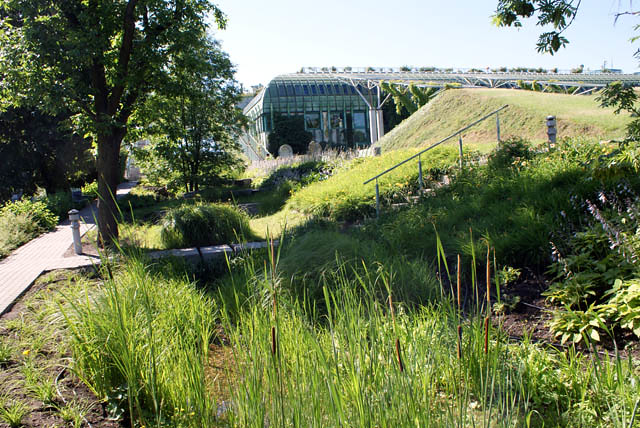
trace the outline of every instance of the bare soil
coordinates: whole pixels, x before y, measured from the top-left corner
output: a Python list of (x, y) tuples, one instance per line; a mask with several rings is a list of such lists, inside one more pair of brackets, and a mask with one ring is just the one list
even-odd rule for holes
[[(529, 272), (525, 272), (522, 279), (502, 290), (502, 299), (508, 301), (519, 300), (513, 309), (501, 315), (494, 315), (493, 322), (495, 326), (499, 325), (506, 334), (514, 340), (522, 340), (526, 338), (532, 341), (550, 345), (560, 350), (570, 348), (575, 345), (561, 344), (548, 326), (553, 317), (553, 312), (562, 309), (549, 304), (542, 294), (550, 284), (546, 277)], [(613, 354), (618, 351), (620, 356), (626, 358), (629, 354), (634, 358), (640, 358), (640, 341), (632, 335), (620, 332), (616, 332), (614, 339), (601, 334), (601, 341), (596, 348), (597, 352)], [(582, 344), (575, 347), (582, 352), (590, 352), (594, 349), (589, 349), (586, 345)]]
[[(51, 338), (37, 351), (16, 347), (10, 360), (0, 364), (0, 396), (5, 405), (18, 401), (27, 406), (27, 412), (20, 426), (29, 427), (55, 427), (74, 426), (72, 421), (63, 419), (65, 412), (60, 409), (77, 408), (79, 414), (84, 415), (80, 422), (83, 427), (87, 426), (109, 428), (122, 426), (117, 422), (109, 418), (102, 403), (91, 391), (72, 371), (68, 366), (71, 355), (68, 349), (61, 356), (59, 349), (60, 335)], [(52, 274), (56, 279), (50, 282), (39, 281), (13, 306), (11, 310), (0, 317), (0, 341), (16, 345), (20, 344), (20, 336), (22, 332), (15, 327), (17, 321), (22, 320), (25, 324), (30, 323), (29, 316), (30, 311), (29, 302), (36, 294), (56, 290), (67, 277), (62, 270)], [(29, 388), (25, 378), (25, 366), (37, 367), (39, 379), (52, 379), (56, 392), (52, 402), (46, 404), (39, 400)], [(0, 427), (5, 428), (10, 426), (0, 418)], [(31, 328), (37, 327), (31, 324)]]

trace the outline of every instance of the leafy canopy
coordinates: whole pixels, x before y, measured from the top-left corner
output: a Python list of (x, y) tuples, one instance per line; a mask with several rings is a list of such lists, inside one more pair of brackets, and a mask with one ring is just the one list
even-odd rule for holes
[(497, 26), (503, 26), (522, 27), (522, 18), (530, 18), (534, 17), (537, 19), (536, 26), (551, 26), (553, 30), (541, 33), (537, 43), (537, 51), (554, 55), (562, 47), (566, 46), (569, 42), (562, 34), (572, 23), (577, 13), (581, 0), (499, 0), (496, 12), (493, 17), (493, 23)]
[(167, 70), (172, 53), (199, 46), (208, 27), (207, 19), (212, 16), (220, 27), (226, 24), (222, 13), (210, 0), (0, 0), (0, 107), (30, 105), (49, 113), (68, 109), (78, 130), (84, 135), (92, 135), (97, 143), (98, 191), (103, 197), (98, 205), (98, 225), (102, 242), (108, 243), (118, 236), (115, 201), (108, 197), (115, 193), (118, 182), (119, 148), (129, 128), (131, 115), (143, 104), (149, 95), (163, 90), (167, 84)]
[(243, 122), (243, 115), (235, 106), (239, 100), (240, 90), (233, 77), (234, 70), (227, 54), (222, 51), (215, 40), (204, 36), (202, 41), (203, 47), (199, 49), (187, 49), (174, 53), (167, 70), (169, 81), (164, 91), (152, 94), (136, 119), (147, 126), (141, 127), (140, 137), (148, 138), (152, 144), (143, 151), (138, 151), (138, 157), (153, 170), (164, 164), (167, 170), (164, 177), (175, 177), (165, 184), (172, 188), (179, 186), (184, 187), (186, 191), (197, 191), (202, 184), (213, 184), (234, 167), (239, 166), (238, 147), (232, 137), (233, 132), (238, 132)]

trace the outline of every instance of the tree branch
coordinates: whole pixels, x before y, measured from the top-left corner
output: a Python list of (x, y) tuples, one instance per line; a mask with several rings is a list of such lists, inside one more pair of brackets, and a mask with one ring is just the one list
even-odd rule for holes
[(125, 88), (125, 82), (128, 72), (128, 67), (133, 49), (133, 41), (135, 30), (135, 9), (137, 4), (137, 0), (129, 0), (125, 12), (123, 27), (124, 32), (122, 42), (119, 53), (118, 66), (116, 76), (115, 85), (109, 98), (108, 107), (108, 113), (111, 115), (115, 114), (120, 104), (120, 100)]

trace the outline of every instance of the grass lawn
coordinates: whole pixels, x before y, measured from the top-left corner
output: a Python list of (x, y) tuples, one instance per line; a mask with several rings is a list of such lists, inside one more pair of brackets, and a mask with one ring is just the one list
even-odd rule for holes
[[(448, 90), (442, 93), (383, 137), (379, 143), (385, 151), (410, 147), (423, 147), (435, 143), (485, 115), (507, 104), (508, 108), (500, 113), (501, 137), (518, 136), (538, 143), (546, 141), (546, 115), (553, 115), (557, 117), (559, 138), (579, 135), (587, 138), (606, 139), (622, 138), (625, 134), (625, 128), (630, 119), (626, 114), (615, 115), (612, 108), (601, 109), (593, 96), (576, 96), (560, 94), (550, 94), (519, 90), (481, 88)], [(493, 144), (496, 140), (496, 120), (492, 117), (464, 133), (463, 138), (464, 142)]]

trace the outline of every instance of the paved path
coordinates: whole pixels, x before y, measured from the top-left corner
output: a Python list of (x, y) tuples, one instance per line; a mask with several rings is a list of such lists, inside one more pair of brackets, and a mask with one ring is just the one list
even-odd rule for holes
[[(66, 220), (58, 225), (53, 231), (46, 233), (15, 250), (10, 256), (0, 262), (0, 315), (9, 310), (13, 304), (33, 283), (43, 272), (55, 269), (89, 266), (99, 261), (96, 257), (83, 255), (68, 257), (62, 257), (73, 242), (70, 222)], [(95, 226), (95, 218), (96, 212), (95, 203), (80, 211), (82, 220), (80, 232), (82, 236)], [(118, 188), (117, 196), (127, 194), (136, 183), (122, 183)]]

